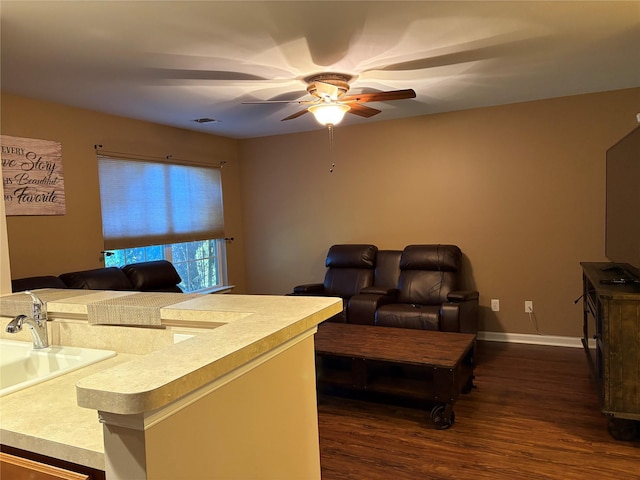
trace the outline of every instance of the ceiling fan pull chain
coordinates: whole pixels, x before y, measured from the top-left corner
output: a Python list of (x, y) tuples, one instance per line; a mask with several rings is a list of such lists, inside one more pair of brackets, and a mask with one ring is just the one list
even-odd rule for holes
[[(329, 142), (329, 151), (330, 157), (333, 161), (334, 156), (334, 150), (333, 145), (334, 147), (333, 130), (333, 125), (328, 123), (327, 128), (328, 126)], [(330, 173), (333, 173), (335, 165), (335, 164), (336, 163), (332, 162), (331, 166), (329, 170)]]

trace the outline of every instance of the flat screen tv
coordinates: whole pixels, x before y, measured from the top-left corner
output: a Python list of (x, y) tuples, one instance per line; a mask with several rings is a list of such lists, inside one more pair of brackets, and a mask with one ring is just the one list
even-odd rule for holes
[(629, 268), (624, 269), (628, 275), (640, 282), (640, 126), (639, 126), (606, 151), (606, 218), (605, 255), (611, 261), (617, 264), (628, 264)]

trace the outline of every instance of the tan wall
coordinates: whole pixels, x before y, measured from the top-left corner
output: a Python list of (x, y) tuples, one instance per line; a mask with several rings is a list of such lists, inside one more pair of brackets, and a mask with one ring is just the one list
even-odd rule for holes
[[(581, 293), (581, 261), (603, 261), (604, 255), (605, 150), (635, 127), (640, 100), (640, 89), (626, 90), (442, 114), (335, 129), (334, 149), (331, 153), (326, 130), (247, 140), (240, 143), (241, 174), (243, 186), (245, 246), (249, 293), (287, 293), (297, 284), (323, 280), (325, 251), (334, 243), (374, 243), (380, 248), (400, 248), (413, 243), (451, 243), (459, 245), (467, 257), (469, 285), (480, 290), (481, 330), (515, 333), (536, 333), (524, 306), (524, 300), (532, 300), (540, 333), (548, 335), (580, 336), (582, 318), (581, 305), (572, 303)], [(501, 312), (490, 312), (490, 298), (500, 298)], [(333, 161), (336, 165), (333, 174), (328, 171)]]
[(102, 235), (97, 163), (94, 145), (101, 144), (104, 150), (162, 157), (169, 155), (179, 158), (213, 162), (228, 161), (222, 171), (226, 232), (236, 240), (228, 245), (229, 282), (236, 284), (240, 293), (244, 290), (243, 236), (242, 231), (239, 168), (237, 158), (238, 149), (236, 140), (114, 116), (6, 94), (2, 94), (1, 131), (4, 135), (42, 139), (62, 142), (62, 151), (67, 213), (63, 216), (7, 216), (7, 226), (12, 278), (40, 275), (55, 275), (70, 271), (104, 267), (100, 251), (104, 250)]
[[(226, 232), (236, 240), (228, 245), (229, 281), (237, 285), (236, 293), (288, 293), (295, 284), (323, 280), (326, 250), (333, 243), (370, 242), (382, 248), (401, 248), (410, 243), (456, 243), (465, 251), (469, 285), (481, 293), (481, 330), (534, 334), (535, 330), (524, 309), (523, 300), (533, 300), (538, 327), (542, 334), (579, 336), (581, 324), (581, 307), (572, 303), (581, 293), (579, 261), (604, 261), (604, 156), (606, 149), (635, 127), (635, 116), (640, 104), (640, 88), (603, 93), (336, 128), (333, 153), (330, 149), (326, 130), (238, 141), (2, 94), (2, 134), (54, 140), (62, 142), (68, 214), (63, 217), (7, 217), (12, 278), (100, 267), (102, 245), (95, 143), (108, 150), (184, 158), (228, 160), (223, 172)], [(496, 314), (489, 310), (490, 298), (501, 300), (501, 311)], [(333, 173), (328, 172), (333, 161), (336, 165)]]
[[(10, 260), (8, 246), (8, 236), (7, 232), (4, 202), (0, 202), (0, 295), (11, 293), (10, 272)], [(0, 183), (0, 194), (4, 195), (4, 190), (2, 185)]]

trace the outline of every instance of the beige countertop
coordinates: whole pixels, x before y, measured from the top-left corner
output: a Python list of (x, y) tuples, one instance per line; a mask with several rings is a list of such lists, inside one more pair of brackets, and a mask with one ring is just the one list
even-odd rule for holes
[(340, 311), (342, 304), (340, 299), (296, 296), (251, 296), (226, 294), (222, 295), (206, 295), (161, 309), (161, 317), (172, 320), (172, 324), (205, 325), (209, 323), (221, 326), (201, 335), (149, 354), (124, 365), (118, 366), (83, 379), (77, 384), (78, 402), (80, 406), (117, 414), (134, 414), (147, 412), (160, 408), (235, 369), (316, 326), (322, 321)]
[[(48, 303), (52, 330), (52, 343), (117, 350), (118, 356), (0, 398), (0, 442), (9, 445), (104, 470), (104, 451), (102, 443), (102, 430), (96, 411), (118, 414), (137, 414), (159, 409), (232, 371), (306, 332), (342, 309), (342, 300), (334, 298), (292, 296), (225, 295), (204, 295), (162, 308), (160, 312), (164, 328), (124, 327), (86, 324), (87, 304), (94, 300), (120, 296), (124, 292), (94, 292), (75, 297), (71, 289), (68, 296)], [(173, 344), (173, 332), (195, 333), (192, 338)], [(2, 330), (9, 319), (5, 317), (2, 321)]]
[(117, 356), (5, 396), (0, 397), (0, 443), (101, 470), (105, 469), (102, 426), (98, 420), (98, 415), (96, 411), (79, 407), (76, 400), (75, 384), (83, 377), (129, 361), (136, 356), (129, 354), (118, 354)]

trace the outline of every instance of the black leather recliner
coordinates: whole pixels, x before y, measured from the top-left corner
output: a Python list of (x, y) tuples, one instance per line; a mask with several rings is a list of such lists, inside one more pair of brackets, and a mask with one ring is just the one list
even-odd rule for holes
[(452, 245), (411, 245), (404, 248), (400, 261), (400, 274), (398, 284), (398, 295), (394, 302), (379, 306), (375, 312), (375, 325), (456, 332), (477, 333), (478, 305), (478, 291), (461, 290), (461, 274), (462, 254), (458, 246)]
[(293, 288), (293, 295), (322, 296), (334, 296), (343, 298), (343, 311), (328, 320), (332, 321), (347, 322), (347, 313), (346, 309), (349, 299), (354, 295), (358, 294), (363, 289), (372, 285), (374, 276), (374, 270), (378, 249), (375, 245), (352, 244), (342, 244), (330, 246), (325, 263), (327, 269), (323, 283), (316, 283), (299, 285)]

